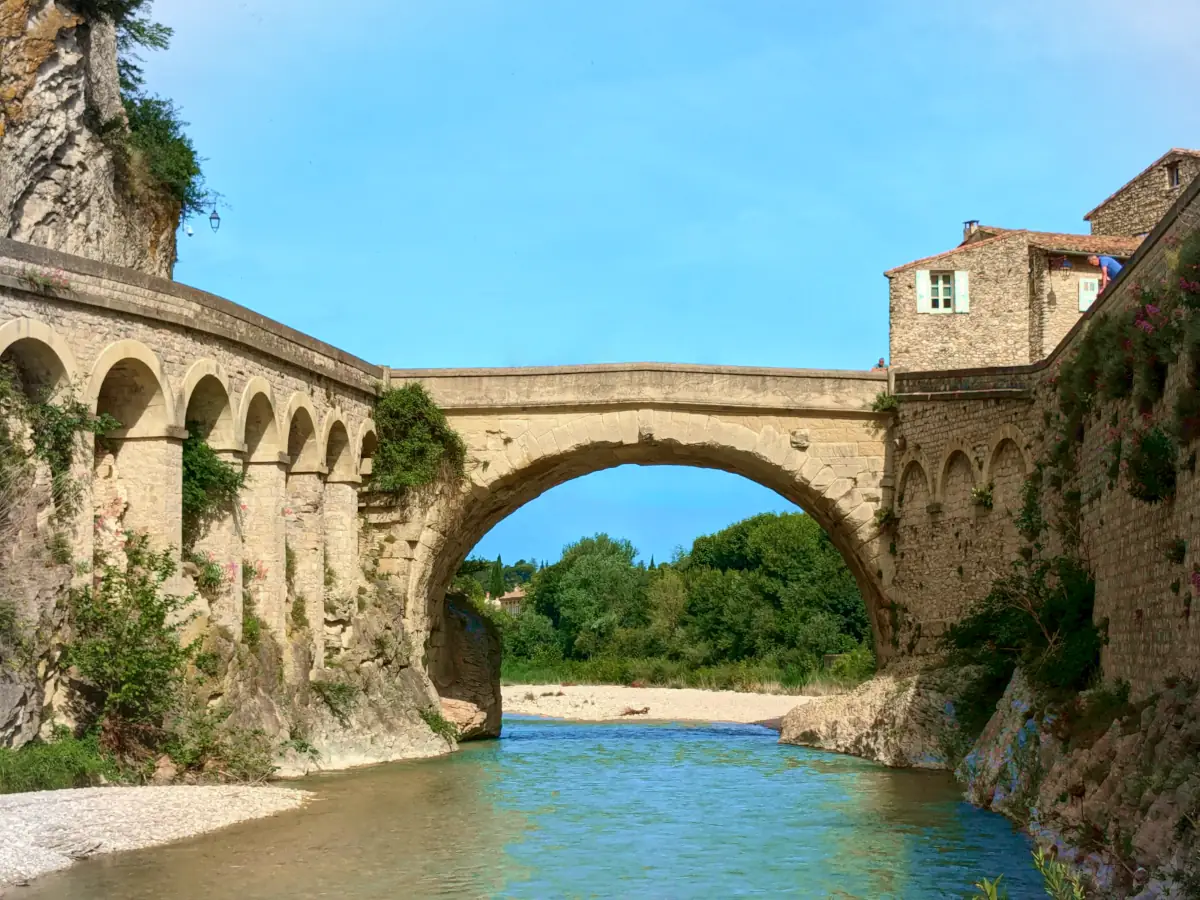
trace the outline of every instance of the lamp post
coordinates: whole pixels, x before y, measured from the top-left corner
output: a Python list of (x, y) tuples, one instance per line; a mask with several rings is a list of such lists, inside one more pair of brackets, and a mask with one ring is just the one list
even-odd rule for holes
[(214, 209), (209, 217), (209, 221), (213, 232), (217, 232), (220, 226), (220, 218), (214, 206)]

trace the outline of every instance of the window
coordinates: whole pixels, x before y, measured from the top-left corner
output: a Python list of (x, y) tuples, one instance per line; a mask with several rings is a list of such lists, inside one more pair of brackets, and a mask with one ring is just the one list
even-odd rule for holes
[(930, 272), (930, 279), (931, 293), (930, 291), (931, 308), (936, 311), (949, 311), (954, 309), (954, 272)]
[(1088, 310), (1097, 298), (1099, 291), (1099, 278), (1095, 277), (1081, 277), (1079, 284), (1079, 310), (1082, 312)]
[(964, 270), (944, 271), (916, 270), (915, 275), (915, 287), (918, 313), (944, 314), (965, 313), (970, 312), (969, 283), (969, 272)]
[(1169, 163), (1166, 167), (1168, 182), (1169, 187), (1174, 188), (1180, 186), (1180, 172), (1178, 163)]

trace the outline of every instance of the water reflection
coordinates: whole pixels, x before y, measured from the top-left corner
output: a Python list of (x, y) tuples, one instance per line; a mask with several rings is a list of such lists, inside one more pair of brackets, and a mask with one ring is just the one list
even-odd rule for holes
[(946, 775), (884, 769), (864, 762), (776, 744), (774, 734), (752, 726), (584, 725), (508, 719), (502, 741), (472, 746), (449, 758), (390, 765), (346, 775), (308, 779), (304, 784), (322, 798), (308, 808), (172, 846), (93, 860), (34, 884), (23, 896), (32, 900), (143, 898), (275, 900), (327, 897), (363, 898), (730, 897), (748, 894), (822, 898), (939, 898), (960, 896), (978, 875), (1003, 872), (1014, 897), (1039, 893), (1025, 843), (1002, 819), (967, 807)]

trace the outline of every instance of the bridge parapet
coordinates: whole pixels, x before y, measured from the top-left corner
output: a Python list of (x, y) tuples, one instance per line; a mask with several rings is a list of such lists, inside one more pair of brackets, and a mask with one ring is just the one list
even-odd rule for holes
[(599, 365), (514, 368), (444, 369), (390, 369), (391, 382), (420, 381), (442, 407), (451, 412), (614, 407), (693, 409), (805, 412), (824, 414), (878, 416), (869, 409), (874, 398), (888, 386), (886, 372), (876, 372), (717, 366), (658, 363), (624, 363)]

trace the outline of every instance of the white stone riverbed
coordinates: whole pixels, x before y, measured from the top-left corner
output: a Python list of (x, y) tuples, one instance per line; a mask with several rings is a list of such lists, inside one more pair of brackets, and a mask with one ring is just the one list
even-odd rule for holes
[(227, 786), (164, 786), (160, 787), (106, 787), (0, 795), (0, 895), (40, 875), (69, 866), (73, 861), (93, 855), (158, 845), (228, 826), (249, 819), (272, 815), (301, 806), (314, 795), (306, 791), (275, 787)]

